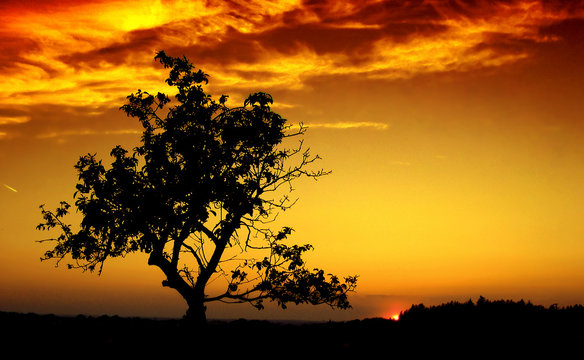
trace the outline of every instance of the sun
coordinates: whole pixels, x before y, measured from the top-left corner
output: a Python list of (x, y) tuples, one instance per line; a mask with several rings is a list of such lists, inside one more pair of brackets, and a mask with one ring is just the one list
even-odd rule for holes
[(392, 306), (390, 308), (385, 311), (381, 317), (390, 320), (395, 321), (399, 321), (401, 315), (404, 307)]

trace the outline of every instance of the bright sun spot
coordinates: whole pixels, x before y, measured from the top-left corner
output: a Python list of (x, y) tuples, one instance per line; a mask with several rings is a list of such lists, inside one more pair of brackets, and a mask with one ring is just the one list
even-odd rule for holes
[(391, 320), (398, 321), (400, 316), (398, 315), (400, 314), (394, 314), (390, 316), (390, 318)]

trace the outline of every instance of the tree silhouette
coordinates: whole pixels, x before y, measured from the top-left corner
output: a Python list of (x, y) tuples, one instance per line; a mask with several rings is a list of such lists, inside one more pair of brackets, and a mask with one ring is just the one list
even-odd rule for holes
[[(154, 59), (170, 70), (166, 83), (178, 89), (174, 102), (164, 93), (153, 95), (140, 90), (129, 96), (121, 109), (130, 117), (138, 118), (143, 128), (141, 143), (131, 154), (119, 145), (111, 150), (112, 162), (108, 169), (92, 154), (81, 156), (76, 166), (79, 179), (73, 199), (82, 220), (76, 231), (62, 219), (70, 210), (70, 205), (63, 201), (55, 211), (49, 211), (41, 204), (43, 222), (36, 227), (41, 230), (59, 229), (60, 236), (43, 241), (56, 241), (55, 247), (46, 252), (42, 260), (55, 259), (57, 263), (69, 255), (73, 260), (67, 267), (101, 272), (106, 259), (140, 251), (148, 254), (148, 263), (161, 269), (165, 277), (162, 285), (176, 290), (186, 301), (188, 308), (185, 317), (196, 323), (206, 323), (205, 303), (212, 301), (247, 302), (261, 310), (265, 299), (276, 301), (284, 309), (287, 303), (327, 304), (334, 308), (345, 309), (350, 307), (347, 296), (356, 286), (357, 276), (349, 276), (343, 280), (320, 269), (308, 269), (302, 257), (313, 246), (286, 244), (292, 228), (284, 227), (276, 231), (268, 227), (279, 211), (289, 208), (296, 202), (289, 197), (293, 182), (301, 177), (318, 178), (328, 172), (308, 169), (320, 157), (311, 155), (300, 138), (292, 148), (284, 148), (284, 140), (304, 135), (306, 127), (288, 125), (285, 119), (271, 110), (272, 96), (261, 92), (250, 95), (241, 107), (226, 107), (227, 96), (221, 96), (218, 102), (203, 91), (203, 83), (208, 83), (208, 75), (194, 68), (187, 58), (170, 57), (160, 50)], [(213, 295), (206, 294), (207, 284), (216, 277), (224, 278), (225, 289)], [(166, 110), (165, 118), (158, 116)]]

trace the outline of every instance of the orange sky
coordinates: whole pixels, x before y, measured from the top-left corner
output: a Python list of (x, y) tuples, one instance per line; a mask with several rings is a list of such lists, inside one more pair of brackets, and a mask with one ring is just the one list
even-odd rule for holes
[(315, 245), (308, 263), (341, 275), (360, 274), (353, 310), (345, 312), (306, 307), (261, 312), (245, 307), (209, 306), (208, 317), (346, 319), (390, 315), (417, 303), (431, 304), (479, 297), (522, 299), (545, 305), (584, 303), (584, 226), (580, 209), (584, 199), (584, 100), (584, 2), (563, 0), (307, 1), (107, 1), (32, 0), (0, 3), (0, 278), (0, 310), (51, 313), (113, 314), (139, 316), (181, 316), (186, 308), (178, 295), (160, 286), (162, 274), (147, 266), (143, 254), (106, 264), (103, 276), (66, 270), (38, 261), (47, 246), (34, 242), (48, 236), (34, 229), (41, 219), (38, 205), (56, 206), (59, 200), (71, 200), (76, 178), (73, 166), (80, 154), (97, 152), (103, 159), (116, 144), (131, 146), (139, 140), (139, 124), (117, 110), (134, 90), (164, 91), (165, 72), (153, 60), (155, 51), (163, 49), (172, 56), (184, 55), (210, 75), (209, 91), (216, 95), (229, 94), (232, 107), (252, 92), (265, 91), (274, 95), (274, 109), (292, 122), (305, 122), (309, 127), (306, 143), (324, 158), (321, 165), (334, 173), (317, 182), (301, 182), (297, 187), (298, 204), (281, 219), (295, 228), (294, 240)]

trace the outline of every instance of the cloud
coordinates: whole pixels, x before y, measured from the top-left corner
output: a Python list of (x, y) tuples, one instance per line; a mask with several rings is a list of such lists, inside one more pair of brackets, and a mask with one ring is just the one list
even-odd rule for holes
[(6, 116), (0, 115), (0, 125), (11, 124), (21, 124), (30, 121), (30, 116), (25, 115), (19, 116)]
[(524, 59), (532, 54), (530, 50), (535, 42), (555, 40), (550, 37), (540, 36), (537, 28), (568, 14), (560, 12), (548, 13), (540, 2), (528, 1), (402, 1), (349, 2), (344, 6), (337, 6), (335, 2), (319, 1), (306, 1), (300, 6), (280, 14), (261, 17), (240, 28), (226, 22), (227, 26), (222, 31), (200, 37), (198, 43), (169, 45), (172, 53), (183, 54), (228, 76), (231, 80), (225, 83), (250, 83), (245, 73), (256, 74), (258, 69), (265, 69), (275, 80), (264, 85), (286, 84), (300, 89), (305, 78), (327, 74), (361, 74), (366, 77), (393, 79), (407, 78), (418, 74), (451, 71), (467, 71), (479, 68), (500, 66)]
[[(0, 8), (0, 45), (3, 49), (0, 59), (0, 88), (5, 96), (0, 99), (0, 109), (11, 109), (13, 114), (0, 114), (0, 126), (5, 138), (18, 129), (40, 129), (40, 120), (31, 114), (47, 104), (68, 109), (113, 108), (119, 106), (124, 97), (139, 88), (154, 92), (168, 90), (162, 83), (166, 72), (153, 61), (154, 51), (164, 49), (173, 56), (185, 55), (212, 77), (211, 89), (224, 93), (240, 95), (251, 91), (302, 91), (313, 78), (325, 76), (346, 76), (389, 81), (414, 77), (423, 74), (472, 71), (503, 66), (544, 54), (538, 52), (545, 44), (565, 41), (581, 47), (584, 10), (583, 1), (489, 0), (422, 0), (278, 1), (218, 1), (196, 2), (173, 0), (154, 2), (138, 0), (130, 2), (98, 0), (81, 4), (59, 0), (37, 2), (4, 3)], [(313, 127), (344, 128), (366, 127), (380, 129), (381, 125), (362, 123), (313, 125)], [(52, 130), (46, 129), (33, 134), (53, 134)], [(84, 131), (89, 128), (73, 128), (66, 131)]]
[[(100, 106), (83, 106), (67, 105), (39, 104), (26, 106), (26, 110), (20, 110), (18, 117), (27, 118), (28, 121), (19, 123), (15, 122), (0, 123), (0, 132), (5, 133), (4, 139), (19, 137), (42, 139), (59, 139), (74, 135), (120, 135), (136, 133), (140, 130), (140, 124), (134, 119), (128, 118), (119, 108), (119, 103), (114, 107), (108, 105)], [(15, 113), (13, 109), (0, 108), (0, 120), (4, 113)]]
[(0, 73), (7, 74), (25, 65), (37, 66), (48, 72), (52, 72), (49, 67), (39, 62), (34, 62), (25, 55), (40, 51), (42, 44), (32, 39), (16, 35), (12, 35), (4, 34), (8, 31), (4, 31), (0, 37), (0, 46), (3, 50), (0, 54)]
[(150, 60), (154, 53), (154, 49), (159, 48), (161, 43), (161, 33), (162, 29), (156, 29), (135, 30), (125, 34), (123, 39), (117, 40), (105, 46), (89, 50), (90, 51), (68, 53), (58, 57), (58, 60), (74, 68), (79, 69), (85, 67), (98, 67), (117, 66), (125, 64), (132, 63), (131, 58), (138, 58), (140, 63), (144, 63), (146, 59)]
[(385, 0), (379, 1), (352, 2), (355, 4), (362, 4), (361, 6), (340, 18), (346, 21), (350, 20), (367, 24), (389, 24), (399, 22), (421, 23), (441, 20), (443, 18), (432, 2), (428, 2), (416, 0), (392, 1)]
[(3, 184), (4, 187), (13, 192), (17, 192), (19, 191), (14, 188), (6, 184)]
[(78, 130), (67, 130), (58, 132), (42, 133), (37, 135), (36, 138), (40, 139), (57, 138), (62, 138), (72, 136), (78, 136), (101, 135), (120, 135), (137, 134), (141, 134), (140, 130), (134, 129), (106, 130), (98, 131), (91, 129), (82, 129)]
[(409, 162), (405, 161), (401, 161), (395, 160), (397, 161), (392, 161), (391, 164), (401, 166), (409, 166), (412, 164)]
[(562, 12), (576, 16), (581, 15), (581, 12), (584, 8), (584, 0), (545, 0), (547, 1), (542, 1), (542, 5), (544, 9), (555, 12)]
[(562, 41), (566, 41), (578, 47), (584, 46), (584, 18), (569, 18), (549, 24), (540, 28), (538, 33), (544, 38), (557, 39), (561, 39)]
[(332, 123), (313, 123), (305, 125), (309, 128), (315, 128), (338, 129), (345, 129), (366, 128), (370, 128), (376, 130), (386, 130), (389, 126), (388, 124), (376, 122), (336, 122)]
[[(163, 48), (188, 56), (198, 62), (224, 65), (245, 63), (250, 64), (268, 62), (273, 53), (292, 55), (308, 50), (318, 55), (339, 54), (345, 57), (337, 62), (358, 63), (363, 61), (380, 62), (386, 56), (378, 53), (379, 44), (386, 47), (390, 44), (439, 35), (464, 26), (472, 28), (474, 24), (467, 21), (496, 17), (497, 23), (507, 18), (524, 16), (519, 5), (513, 7), (511, 2), (488, 2), (468, 1), (464, 2), (378, 1), (349, 2), (348, 6), (337, 6), (335, 2), (316, 2), (310, 1), (289, 9), (284, 7), (282, 13), (269, 13), (250, 3), (231, 2), (231, 7), (221, 7), (206, 14), (193, 16), (159, 24), (153, 27), (137, 29), (124, 33), (114, 33), (106, 44), (91, 38), (85, 39), (97, 46), (82, 47), (88, 49), (59, 55), (58, 59), (67, 65), (75, 67), (85, 66), (98, 67), (131, 63), (130, 57), (144, 59), (144, 54)], [(177, 7), (178, 2), (166, 2), (169, 8)], [(501, 11), (506, 7), (511, 7), (516, 11)], [(116, 11), (109, 9), (114, 17)], [(465, 21), (459, 21), (461, 16), (465, 17)]]

